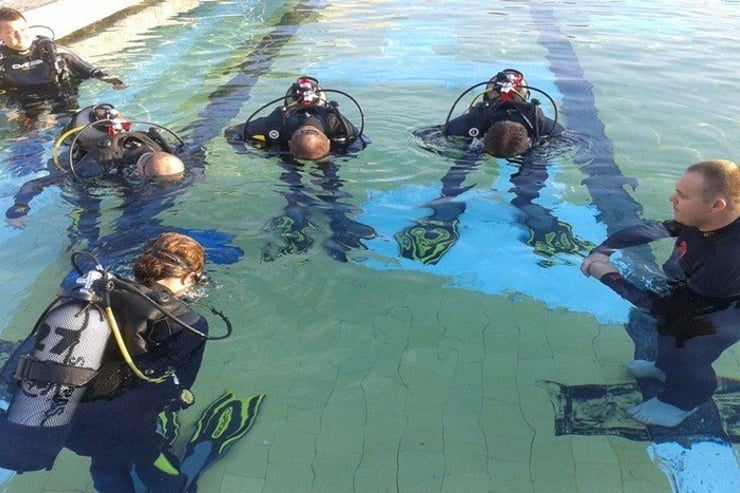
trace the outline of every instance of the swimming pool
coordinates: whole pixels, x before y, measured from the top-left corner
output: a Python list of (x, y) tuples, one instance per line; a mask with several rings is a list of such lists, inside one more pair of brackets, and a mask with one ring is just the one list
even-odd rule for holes
[[(229, 343), (210, 342), (195, 391), (199, 403), (182, 414), (182, 430), (190, 430), (201, 408), (227, 388), (243, 394), (267, 393), (255, 426), (201, 481), (201, 491), (401, 491), (605, 491), (733, 491), (740, 483), (734, 436), (726, 420), (697, 419), (688, 430), (646, 429), (619, 412), (641, 393), (622, 365), (649, 346), (633, 342), (624, 325), (641, 323), (622, 300), (578, 271), (580, 255), (541, 256), (525, 243), (534, 219), (557, 219), (582, 240), (598, 244), (607, 232), (641, 218), (661, 219), (672, 214), (667, 197), (685, 165), (710, 157), (737, 159), (736, 78), (740, 63), (733, 36), (740, 19), (737, 2), (714, 2), (711, 9), (693, 2), (488, 2), (457, 1), (227, 2), (180, 0), (156, 4), (72, 47), (122, 76), (131, 88), (119, 93), (89, 82), (82, 87), (81, 102), (110, 101), (127, 114), (162, 123), (207, 149), (206, 176), (154, 217), (172, 228), (215, 229), (235, 236), (230, 244), (245, 250), (239, 262), (214, 265), (207, 301), (230, 315), (237, 331)], [(562, 121), (583, 143), (552, 158), (537, 198), (519, 207), (515, 165), (488, 157), (467, 173), (465, 185), (476, 185), (456, 197), (466, 208), (457, 217), (459, 238), (436, 264), (400, 257), (396, 234), (436, 211), (423, 205), (438, 197), (453, 159), (421, 150), (411, 131), (441, 122), (458, 94), (507, 66), (524, 71), (530, 84), (551, 94), (560, 107)], [(304, 73), (319, 77), (323, 86), (347, 91), (362, 104), (371, 145), (355, 157), (338, 159), (335, 177), (311, 169), (288, 179), (274, 156), (235, 153), (222, 137), (224, 127), (242, 121)], [(17, 340), (29, 329), (69, 269), (69, 234), (77, 216), (66, 192), (51, 188), (35, 201), (24, 231), (3, 228), (3, 340)], [(265, 225), (288, 205), (297, 189), (311, 198), (312, 247), (299, 254), (281, 254), (264, 261), (265, 245), (281, 246), (281, 239)], [(51, 472), (23, 474), (3, 484), (5, 491), (91, 491), (86, 460), (64, 452)], [(327, 254), (335, 220), (369, 225), (377, 234), (341, 263)], [(29, 137), (7, 126), (2, 132), (2, 162), (20, 153), (49, 158), (55, 128)], [(105, 195), (99, 226), (102, 236), (117, 239), (120, 199)], [(714, 366), (729, 385), (738, 375), (738, 349), (732, 347)], [(25, 178), (3, 170), (0, 193), (6, 203)], [(717, 399), (715, 409), (731, 410), (737, 407), (730, 391)], [(350, 117), (358, 119), (350, 103), (339, 101)], [(668, 249), (664, 244), (651, 253), (662, 259)]]

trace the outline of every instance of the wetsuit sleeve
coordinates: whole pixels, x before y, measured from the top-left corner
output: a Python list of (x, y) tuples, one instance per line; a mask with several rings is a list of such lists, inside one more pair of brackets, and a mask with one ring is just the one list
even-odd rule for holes
[(721, 299), (702, 296), (685, 284), (677, 285), (664, 295), (659, 294), (648, 289), (640, 289), (616, 272), (606, 274), (599, 280), (604, 284), (633, 305), (648, 312), (653, 316), (666, 320), (689, 320), (699, 316), (725, 309), (733, 305), (737, 301), (730, 298)]
[(6, 217), (10, 219), (14, 219), (25, 216), (29, 212), (30, 208), (29, 204), (32, 199), (43, 192), (45, 188), (62, 183), (65, 179), (64, 175), (58, 174), (51, 174), (49, 175), (33, 179), (23, 184), (20, 189), (16, 194), (14, 198), (14, 205), (9, 208), (6, 212)]
[(244, 124), (239, 124), (228, 127), (224, 132), (224, 136), (229, 144), (233, 145), (236, 144), (240, 144), (244, 142), (243, 137)]
[(600, 280), (601, 282), (614, 291), (620, 296), (635, 306), (657, 315), (661, 312), (666, 313), (668, 304), (667, 301), (656, 293), (651, 291), (639, 288), (627, 280), (618, 272), (604, 274)]
[(419, 140), (419, 146), (432, 152), (439, 152), (448, 147), (448, 145), (446, 137), (441, 126), (435, 126), (426, 128), (418, 129), (413, 132), (413, 135)]
[(646, 244), (656, 240), (662, 239), (677, 235), (674, 230), (674, 222), (670, 221), (665, 223), (651, 222), (627, 228), (617, 232), (608, 237), (604, 242), (595, 248), (592, 252), (595, 252), (610, 255), (615, 251), (624, 248), (632, 247)]
[(538, 115), (538, 134), (544, 138), (549, 137), (556, 137), (561, 135), (565, 130), (563, 126), (551, 119), (545, 116), (541, 109), (538, 106), (536, 110)]
[(357, 128), (352, 124), (350, 120), (343, 115), (335, 108), (334, 108), (327, 113), (327, 123), (329, 128), (327, 129), (326, 134), (330, 139), (336, 137), (347, 137), (347, 141), (345, 145), (351, 144), (357, 137), (359, 132)]
[(108, 75), (103, 71), (95, 67), (91, 64), (84, 60), (77, 54), (65, 47), (57, 45), (57, 55), (63, 59), (67, 70), (73, 77), (77, 77), (82, 79), (95, 78), (101, 78)]
[(442, 124), (442, 128), (446, 135), (463, 136), (469, 136), (470, 129), (476, 127), (480, 130), (480, 136), (482, 136), (484, 132), (482, 128), (485, 122), (485, 116), (481, 102), (467, 112), (449, 121), (446, 126)]

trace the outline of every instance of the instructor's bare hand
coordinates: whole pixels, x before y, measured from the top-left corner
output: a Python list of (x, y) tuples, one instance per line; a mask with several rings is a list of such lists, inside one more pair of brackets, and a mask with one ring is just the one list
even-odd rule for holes
[(121, 90), (127, 88), (127, 86), (120, 78), (113, 76), (106, 76), (99, 79), (105, 82), (111, 84), (115, 90)]
[(592, 264), (597, 263), (609, 263), (609, 256), (602, 253), (595, 252), (588, 255), (583, 261), (580, 269), (584, 275), (588, 277), (593, 275), (590, 271)]
[(596, 279), (600, 279), (606, 274), (610, 273), (619, 272), (616, 266), (608, 261), (606, 262), (593, 262), (590, 264), (588, 274)]

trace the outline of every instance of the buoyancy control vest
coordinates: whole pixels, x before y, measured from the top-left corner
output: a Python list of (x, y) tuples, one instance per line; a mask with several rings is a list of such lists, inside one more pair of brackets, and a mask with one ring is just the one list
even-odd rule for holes
[[(116, 282), (119, 287), (110, 293), (110, 303), (128, 350), (137, 362), (142, 371), (158, 375), (177, 370), (171, 362), (170, 356), (178, 356), (167, 354), (172, 348), (159, 346), (167, 339), (183, 330), (181, 326), (172, 321), (170, 314), (189, 324), (196, 324), (201, 316), (192, 311), (183, 301), (162, 291), (155, 291), (142, 285), (118, 279)], [(126, 363), (121, 359), (119, 350), (113, 341), (109, 341), (98, 375), (90, 383), (85, 400), (111, 397), (117, 394), (136, 378)], [(122, 285), (127, 285), (129, 289), (121, 289)]]
[(53, 39), (43, 36), (38, 36), (27, 52), (21, 53), (4, 46), (0, 47), (0, 87), (7, 89), (13, 89), (30, 88), (36, 86), (59, 86), (67, 79), (64, 60), (57, 53), (57, 45)]

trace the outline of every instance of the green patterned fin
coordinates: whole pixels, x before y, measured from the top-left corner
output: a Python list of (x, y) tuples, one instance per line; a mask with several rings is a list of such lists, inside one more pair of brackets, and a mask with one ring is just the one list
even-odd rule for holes
[(430, 220), (420, 220), (414, 225), (396, 234), (395, 238), (401, 249), (401, 256), (427, 264), (436, 264), (454, 245), (459, 238), (458, 221), (454, 220), (449, 222)]
[(158, 415), (157, 432), (164, 437), (168, 444), (173, 444), (179, 433), (179, 425), (176, 412), (166, 409)]
[(186, 448), (185, 455), (180, 464), (180, 471), (188, 477), (188, 485), (194, 484), (202, 472), (227, 452), (231, 445), (244, 436), (253, 424), (265, 395), (261, 394), (245, 398), (235, 398), (233, 393), (227, 391), (205, 409), (196, 424), (196, 429)]
[(558, 254), (571, 254), (585, 256), (596, 246), (591, 242), (578, 239), (574, 234), (569, 224), (557, 221), (553, 230), (530, 230), (530, 236), (526, 243), (534, 249), (535, 253), (545, 257), (552, 257)]

